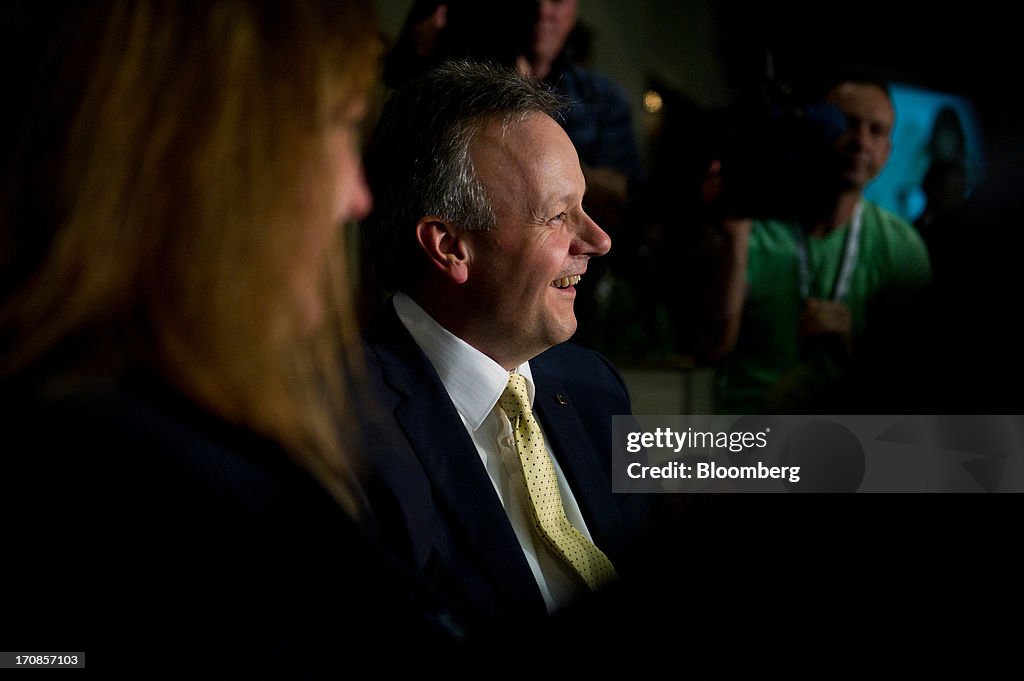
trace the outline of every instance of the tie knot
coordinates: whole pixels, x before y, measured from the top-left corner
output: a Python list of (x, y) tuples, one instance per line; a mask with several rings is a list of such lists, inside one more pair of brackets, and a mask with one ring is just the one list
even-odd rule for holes
[(511, 421), (524, 414), (530, 414), (529, 401), (526, 379), (522, 374), (516, 373), (510, 374), (506, 388), (501, 397), (499, 404)]

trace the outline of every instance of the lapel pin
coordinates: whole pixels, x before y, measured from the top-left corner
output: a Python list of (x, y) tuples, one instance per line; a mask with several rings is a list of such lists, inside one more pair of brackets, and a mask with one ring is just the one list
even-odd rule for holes
[(562, 394), (556, 394), (555, 397), (556, 401), (561, 405), (568, 405), (569, 402), (567, 397)]

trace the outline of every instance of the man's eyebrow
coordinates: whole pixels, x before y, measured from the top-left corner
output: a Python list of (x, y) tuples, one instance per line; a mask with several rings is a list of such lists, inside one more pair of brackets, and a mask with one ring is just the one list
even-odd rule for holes
[(575, 197), (575, 192), (569, 192), (562, 196), (554, 198), (552, 202), (560, 205), (565, 204), (573, 204)]
[(541, 212), (549, 212), (553, 206), (559, 206), (572, 205), (575, 200), (575, 192), (570, 191), (563, 194), (549, 193), (542, 196), (537, 207)]

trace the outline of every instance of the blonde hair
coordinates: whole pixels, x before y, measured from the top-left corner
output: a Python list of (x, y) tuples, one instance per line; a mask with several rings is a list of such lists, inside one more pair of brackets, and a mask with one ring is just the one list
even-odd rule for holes
[[(345, 125), (353, 103), (365, 96), (375, 79), (380, 44), (366, 0), (261, 2), (237, 0), (127, 0), (95, 3), (62, 17), (48, 44), (37, 46), (42, 76), (28, 76), (22, 117), (8, 134), (20, 136), (4, 169), (4, 180), (20, 171), (27, 177), (0, 195), (0, 265), (9, 271), (0, 312), (0, 376), (24, 376), (46, 364), (51, 375), (72, 386), (140, 364), (155, 370), (188, 396), (227, 419), (273, 438), (327, 487), (348, 511), (356, 509), (353, 458), (341, 443), (354, 333), (341, 231), (333, 225), (335, 198), (325, 141), (332, 126)], [(290, 280), (304, 233), (312, 228), (338, 237), (323, 273), (326, 317), (314, 332), (305, 327)]]

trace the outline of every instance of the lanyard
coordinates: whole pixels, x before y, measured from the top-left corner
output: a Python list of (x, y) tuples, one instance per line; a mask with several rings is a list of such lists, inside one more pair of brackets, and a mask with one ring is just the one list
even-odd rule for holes
[[(835, 301), (842, 300), (848, 292), (858, 257), (860, 235), (862, 224), (863, 200), (859, 200), (854, 207), (845, 244), (843, 258), (831, 298)], [(805, 231), (798, 226), (797, 243), (799, 266), (799, 282), (801, 299), (806, 299), (810, 297), (810, 279), (807, 244), (807, 237)]]

